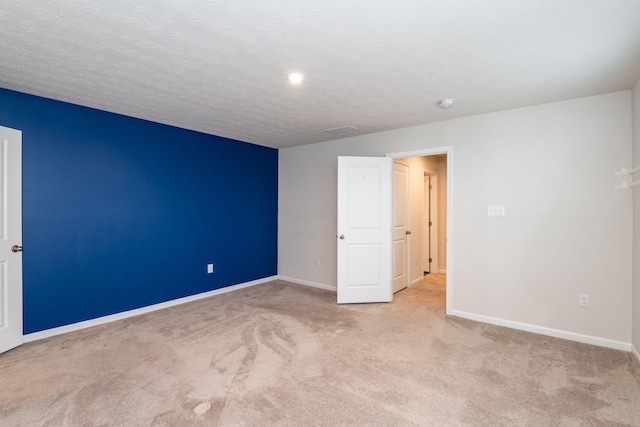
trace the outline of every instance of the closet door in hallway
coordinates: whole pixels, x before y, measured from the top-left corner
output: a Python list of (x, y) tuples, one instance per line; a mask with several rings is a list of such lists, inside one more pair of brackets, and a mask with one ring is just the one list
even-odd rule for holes
[(408, 265), (407, 266), (408, 256), (408, 238), (411, 233), (409, 229), (409, 166), (394, 160), (393, 171), (393, 220), (392, 235), (393, 257), (393, 293), (397, 292), (407, 287), (409, 282)]

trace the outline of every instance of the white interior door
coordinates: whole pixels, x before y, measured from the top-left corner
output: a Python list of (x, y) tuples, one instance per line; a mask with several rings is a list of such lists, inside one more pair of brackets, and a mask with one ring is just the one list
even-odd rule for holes
[(393, 297), (391, 279), (391, 184), (392, 158), (346, 157), (338, 157), (338, 219), (337, 250), (338, 254), (337, 303), (346, 303), (389, 302)]
[(0, 353), (22, 344), (23, 337), (22, 308), (22, 257), (21, 253), (22, 231), (22, 199), (21, 179), (22, 169), (22, 136), (20, 131), (0, 126), (0, 294)]
[(408, 251), (407, 238), (410, 233), (408, 225), (409, 217), (409, 169), (407, 165), (394, 161), (393, 166), (393, 216), (392, 237), (393, 259), (393, 278), (392, 285), (394, 293), (399, 291), (407, 287), (409, 282), (408, 265)]

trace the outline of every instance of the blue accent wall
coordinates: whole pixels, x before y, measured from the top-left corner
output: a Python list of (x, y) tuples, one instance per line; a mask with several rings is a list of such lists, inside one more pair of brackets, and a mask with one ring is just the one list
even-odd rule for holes
[[(23, 281), (25, 334), (112, 314), (277, 274), (277, 150), (7, 90), (0, 89), (0, 125), (23, 131)], [(206, 263), (215, 263), (215, 273), (207, 274)]]

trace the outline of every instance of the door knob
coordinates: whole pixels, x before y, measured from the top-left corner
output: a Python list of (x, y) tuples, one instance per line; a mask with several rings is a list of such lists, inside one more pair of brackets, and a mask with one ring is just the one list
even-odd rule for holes
[(341, 234), (337, 237), (340, 237), (338, 238), (342, 240), (345, 239), (345, 236), (342, 234)]
[(19, 245), (14, 245), (11, 247), (11, 251), (14, 252), (21, 252), (23, 251), (23, 247)]
[(407, 230), (405, 233), (406, 235), (410, 235), (411, 233), (412, 232)]

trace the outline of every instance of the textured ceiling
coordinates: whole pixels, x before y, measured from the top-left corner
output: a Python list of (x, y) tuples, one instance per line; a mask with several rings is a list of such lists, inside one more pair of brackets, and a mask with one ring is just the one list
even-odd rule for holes
[[(15, 90), (267, 146), (279, 148), (404, 127), (446, 119), (628, 89), (640, 76), (640, 0), (375, 0), (240, 0), (218, 1), (196, 0), (2, 0), (0, 4), (0, 87)], [(292, 70), (304, 72), (303, 85), (293, 88), (285, 77)], [(456, 105), (444, 111), (437, 106), (438, 99), (453, 96)], [(323, 129), (352, 125), (358, 130), (335, 135)]]

